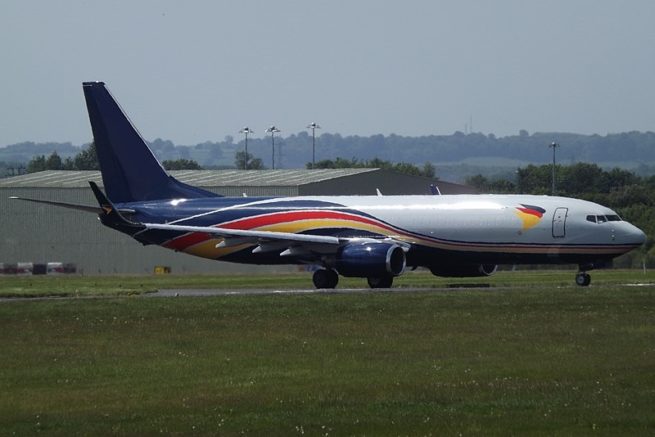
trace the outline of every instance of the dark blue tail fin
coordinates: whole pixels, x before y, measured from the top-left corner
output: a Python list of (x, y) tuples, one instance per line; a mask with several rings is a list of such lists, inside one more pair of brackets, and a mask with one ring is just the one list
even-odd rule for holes
[(108, 91), (103, 82), (84, 82), (83, 87), (104, 185), (107, 195), (113, 202), (120, 203), (137, 201), (180, 198), (216, 197), (216, 194), (180, 182), (168, 174), (157, 160), (145, 142)]

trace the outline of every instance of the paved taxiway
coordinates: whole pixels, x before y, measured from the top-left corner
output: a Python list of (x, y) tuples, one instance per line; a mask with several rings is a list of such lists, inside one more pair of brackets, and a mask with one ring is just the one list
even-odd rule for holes
[[(491, 292), (500, 292), (518, 289), (516, 285), (510, 286), (493, 286), (489, 284), (451, 284), (450, 286), (434, 288), (397, 288), (381, 289), (359, 288), (329, 289), (208, 289), (161, 289), (154, 292), (143, 293), (132, 297), (151, 298), (196, 297), (229, 296), (283, 295), (340, 294), (363, 294), (386, 293), (421, 293), (484, 290)], [(64, 296), (12, 297), (0, 298), (0, 303), (6, 302), (52, 300), (95, 299), (113, 299), (123, 297), (115, 295), (104, 295), (95, 296)], [(655, 287), (653, 283), (628, 283), (618, 285), (628, 287)], [(572, 285), (570, 286), (543, 286), (531, 287), (530, 290), (536, 291), (546, 288), (578, 288)], [(596, 284), (593, 288), (615, 286), (618, 284)]]
[[(361, 294), (387, 292), (399, 293), (414, 292), (451, 291), (456, 288), (476, 289), (483, 288), (489, 288), (488, 284), (477, 285), (477, 286), (432, 288), (393, 288), (381, 289), (359, 288), (329, 289), (242, 289), (235, 290), (227, 289), (161, 289), (156, 292), (144, 294), (143, 297), (197, 297), (220, 296), (228, 296), (233, 295), (237, 296), (248, 295), (280, 295), (303, 294)], [(497, 286), (493, 289), (499, 289)]]

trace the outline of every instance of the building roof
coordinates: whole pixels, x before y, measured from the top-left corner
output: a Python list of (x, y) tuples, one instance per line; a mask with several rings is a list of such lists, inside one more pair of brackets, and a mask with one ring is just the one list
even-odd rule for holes
[[(195, 186), (206, 187), (247, 186), (297, 186), (361, 174), (380, 170), (376, 168), (348, 169), (327, 169), (305, 170), (284, 169), (278, 170), (186, 170), (168, 171), (171, 175), (182, 182)], [(39, 172), (0, 179), (0, 187), (59, 188), (88, 188), (88, 181), (93, 181), (103, 187), (100, 171), (82, 171), (48, 170)]]

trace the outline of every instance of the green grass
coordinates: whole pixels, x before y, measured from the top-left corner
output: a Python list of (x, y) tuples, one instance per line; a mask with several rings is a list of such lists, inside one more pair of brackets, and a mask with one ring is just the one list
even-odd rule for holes
[(628, 281), (637, 273), (608, 272), (606, 284), (585, 289), (572, 286), (570, 273), (532, 273), (516, 275), (500, 274), (500, 283), (515, 281), (512, 287), (471, 290), (446, 290), (399, 293), (274, 295), (171, 299), (130, 297), (5, 302), (0, 305), (0, 434), (154, 434), (159, 432), (184, 434), (349, 435), (503, 435), (522, 434), (545, 435), (649, 435), (655, 428), (655, 288), (611, 285)]
[[(311, 273), (287, 273), (274, 275), (138, 275), (77, 276), (0, 276), (0, 297), (88, 296), (115, 296), (141, 294), (155, 291), (162, 288), (221, 289), (312, 289)], [(407, 272), (402, 276), (394, 280), (394, 288), (439, 288), (462, 285), (488, 285), (492, 287), (509, 287), (529, 284), (533, 287), (567, 287), (573, 284), (575, 270), (563, 271), (501, 271), (490, 277), (472, 278), (438, 278), (426, 271), (421, 270), (414, 272)], [(644, 273), (638, 270), (600, 270), (591, 272), (594, 286), (603, 286), (636, 282), (655, 283), (655, 270)], [(337, 288), (367, 288), (366, 281), (360, 278), (345, 278), (341, 277)]]

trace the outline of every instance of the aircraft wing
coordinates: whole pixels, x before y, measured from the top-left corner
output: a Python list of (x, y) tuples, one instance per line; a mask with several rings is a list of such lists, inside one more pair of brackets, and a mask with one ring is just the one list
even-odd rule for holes
[(188, 226), (180, 225), (158, 224), (143, 223), (145, 230), (152, 229), (175, 231), (207, 233), (216, 236), (225, 238), (228, 242), (225, 246), (229, 245), (229, 239), (235, 238), (241, 240), (245, 243), (248, 239), (254, 241), (261, 240), (269, 240), (302, 243), (327, 244), (339, 245), (341, 242), (338, 237), (330, 236), (314, 235), (278, 232), (228, 229), (217, 227)]
[(317, 254), (334, 253), (342, 245), (351, 242), (387, 242), (391, 241), (399, 245), (404, 251), (408, 251), (410, 247), (409, 243), (387, 239), (382, 240), (364, 237), (360, 238), (354, 237), (347, 238), (323, 235), (299, 234), (295, 233), (228, 229), (217, 227), (207, 227), (164, 224), (142, 223), (144, 228), (141, 232), (149, 230), (163, 230), (190, 233), (205, 233), (224, 239), (215, 247), (219, 248), (230, 247), (243, 244), (258, 244), (251, 252), (256, 253), (275, 251), (280, 251), (280, 256), (297, 256), (302, 258), (311, 259)]

